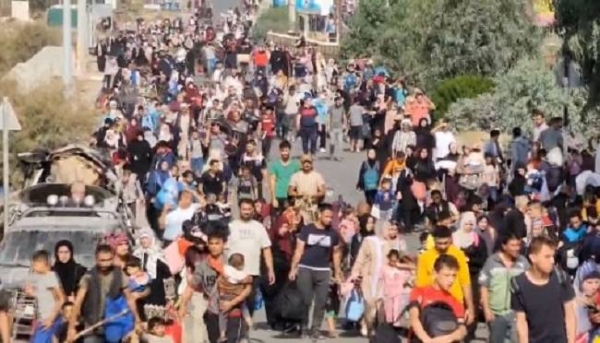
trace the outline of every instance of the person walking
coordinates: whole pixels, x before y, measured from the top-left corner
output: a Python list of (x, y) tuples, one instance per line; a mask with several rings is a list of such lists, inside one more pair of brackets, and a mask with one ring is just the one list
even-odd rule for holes
[(528, 270), (511, 280), (511, 308), (516, 314), (516, 327), (519, 342), (540, 343), (574, 343), (576, 332), (576, 317), (574, 301), (575, 293), (568, 276), (564, 271), (555, 267), (555, 257), (558, 244), (551, 238), (543, 235), (534, 238), (529, 245), (529, 258), (531, 262), (531, 266)]
[[(289, 280), (297, 282), (298, 288), (302, 294), (306, 312), (302, 321), (303, 334), (310, 334), (312, 339), (321, 339), (320, 329), (325, 313), (325, 307), (332, 278), (331, 271), (331, 265), (333, 261), (334, 278), (339, 285), (341, 278), (341, 259), (342, 243), (339, 235), (331, 226), (333, 215), (332, 205), (322, 203), (319, 207), (319, 218), (315, 223), (304, 226), (299, 233), (289, 275)], [(307, 330), (309, 322), (309, 311), (312, 304), (313, 306), (312, 322), (309, 330)]]
[(529, 263), (525, 256), (520, 254), (522, 242), (518, 236), (512, 234), (500, 238), (500, 250), (496, 253), (490, 256), (485, 263), (479, 275), (478, 281), (480, 288), (480, 293), (481, 303), (486, 322), (488, 326), (490, 343), (504, 343), (507, 338), (512, 342), (517, 342), (515, 319), (515, 314), (511, 307), (510, 280), (530, 268)]

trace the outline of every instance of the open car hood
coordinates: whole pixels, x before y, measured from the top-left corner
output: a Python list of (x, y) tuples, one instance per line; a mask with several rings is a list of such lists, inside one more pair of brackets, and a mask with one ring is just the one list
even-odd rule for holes
[(44, 150), (37, 150), (18, 154), (18, 158), (24, 170), (25, 180), (24, 187), (34, 186), (40, 183), (58, 183), (71, 184), (75, 182), (82, 182), (89, 185), (113, 190), (116, 178), (116, 174), (107, 152), (100, 151), (83, 145), (78, 145), (72, 144), (52, 151)]

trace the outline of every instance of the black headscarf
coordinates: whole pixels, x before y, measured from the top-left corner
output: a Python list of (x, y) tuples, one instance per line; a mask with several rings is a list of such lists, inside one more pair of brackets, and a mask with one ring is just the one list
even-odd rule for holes
[[(86, 271), (86, 268), (74, 261), (74, 248), (72, 243), (67, 240), (60, 240), (55, 246), (55, 262), (53, 268), (60, 280), (65, 294), (68, 296), (75, 293), (78, 287), (78, 283)], [(64, 263), (58, 259), (58, 252), (61, 247), (67, 247), (71, 253), (70, 259)]]

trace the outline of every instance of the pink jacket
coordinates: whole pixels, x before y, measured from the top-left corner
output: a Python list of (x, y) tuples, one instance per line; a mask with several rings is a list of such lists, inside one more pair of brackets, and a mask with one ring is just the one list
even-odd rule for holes
[(399, 269), (395, 267), (390, 266), (387, 264), (383, 266), (380, 276), (380, 282), (382, 289), (382, 294), (381, 294), (384, 299), (399, 296), (406, 293), (405, 286), (410, 280), (412, 276), (410, 271), (406, 270)]

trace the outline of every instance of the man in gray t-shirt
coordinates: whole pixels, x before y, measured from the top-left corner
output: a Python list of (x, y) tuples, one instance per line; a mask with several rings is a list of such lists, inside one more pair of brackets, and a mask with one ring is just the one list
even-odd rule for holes
[(351, 147), (351, 151), (356, 152), (360, 151), (359, 143), (363, 138), (363, 126), (364, 124), (363, 115), (365, 111), (364, 107), (357, 103), (354, 103), (349, 109), (349, 124), (350, 126), (349, 135)]
[(327, 119), (327, 127), (330, 137), (330, 157), (334, 160), (340, 160), (339, 153), (342, 149), (344, 132), (346, 130), (347, 122), (346, 112), (343, 103), (343, 99), (340, 97), (336, 97), (333, 106), (329, 108)]

